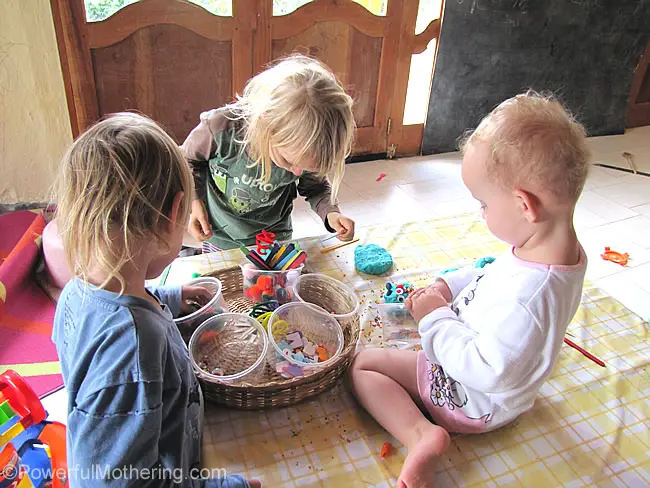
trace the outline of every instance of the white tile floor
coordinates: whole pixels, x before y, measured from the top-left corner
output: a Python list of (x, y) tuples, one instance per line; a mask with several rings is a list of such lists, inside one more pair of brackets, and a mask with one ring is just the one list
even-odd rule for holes
[[(589, 257), (587, 277), (634, 312), (646, 319), (650, 318), (650, 178), (593, 166), (577, 209), (575, 221), (579, 237)], [(463, 185), (460, 175), (460, 156), (456, 153), (353, 164), (348, 166), (340, 195), (342, 211), (356, 221), (358, 226), (376, 225), (386, 221), (404, 222), (446, 217), (478, 211), (478, 205)], [(594, 138), (590, 139), (594, 161), (614, 162), (610, 159), (622, 151), (650, 155), (650, 126), (630, 131), (624, 135)], [(297, 199), (294, 212), (294, 238), (322, 235), (325, 231), (322, 224), (303, 199)], [(65, 421), (67, 399), (64, 390), (43, 400), (52, 420)], [(626, 268), (599, 258), (605, 246), (630, 254), (631, 260)], [(382, 172), (388, 175), (379, 182), (375, 181)]]

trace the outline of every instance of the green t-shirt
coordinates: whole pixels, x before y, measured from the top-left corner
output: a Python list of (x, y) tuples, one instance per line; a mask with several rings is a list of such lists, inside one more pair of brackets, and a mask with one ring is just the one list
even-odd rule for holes
[(201, 198), (206, 205), (213, 234), (209, 241), (221, 249), (235, 248), (242, 244), (249, 246), (255, 244), (255, 235), (265, 229), (276, 234), (277, 240), (289, 240), (292, 234), (291, 214), (293, 209), (293, 201), (298, 194), (306, 197), (313, 209), (326, 222), (327, 213), (339, 210), (337, 205), (330, 202), (331, 189), (327, 181), (312, 174), (305, 173), (299, 177), (288, 171), (273, 165), (269, 178), (265, 182), (260, 176), (261, 170), (247, 155), (239, 141), (242, 122), (232, 119), (223, 108), (202, 114), (200, 124), (192, 132), (181, 148), (192, 166), (196, 184), (197, 198)]

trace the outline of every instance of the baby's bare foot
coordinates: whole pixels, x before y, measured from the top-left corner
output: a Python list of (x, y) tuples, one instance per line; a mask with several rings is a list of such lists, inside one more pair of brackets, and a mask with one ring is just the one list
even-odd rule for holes
[(423, 432), (419, 441), (408, 450), (408, 454), (401, 471), (397, 484), (398, 488), (430, 488), (434, 487), (435, 475), (435, 462), (448, 448), (450, 441), (449, 434), (442, 428), (432, 424), (430, 428)]

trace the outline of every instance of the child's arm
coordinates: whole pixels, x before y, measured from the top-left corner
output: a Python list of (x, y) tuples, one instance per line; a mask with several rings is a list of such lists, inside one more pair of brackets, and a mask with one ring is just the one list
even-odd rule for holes
[(470, 283), (475, 279), (480, 269), (469, 266), (442, 275), (436, 279), (436, 281), (440, 280), (447, 285), (451, 294), (451, 298), (448, 302), (453, 302), (461, 291)]
[(195, 185), (196, 199), (205, 200), (206, 192), (206, 186), (207, 164), (211, 157), (216, 153), (217, 147), (213, 130), (216, 122), (216, 118), (217, 110), (210, 111), (201, 113), (199, 123), (191, 132), (180, 148), (191, 168), (194, 177)]
[[(160, 438), (163, 415), (163, 384), (159, 382), (126, 382), (91, 393), (77, 404), (68, 417), (68, 431), (75, 434), (68, 437), (68, 466), (74, 486), (98, 488), (113, 486), (163, 487), (180, 486), (219, 488), (223, 487), (248, 488), (249, 484), (241, 476), (218, 479), (182, 480), (178, 478), (191, 473), (180, 473), (180, 467), (170, 466), (170, 462), (181, 460), (161, 459), (159, 452)], [(161, 442), (180, 442), (181, 440), (166, 439)], [(162, 479), (163, 475), (167, 475), (168, 479)]]
[(152, 294), (163, 304), (168, 306), (172, 314), (172, 316), (176, 318), (180, 313), (183, 299), (182, 286), (147, 286), (147, 290)]
[(185, 301), (191, 300), (202, 306), (208, 303), (214, 297), (207, 289), (201, 286), (186, 285), (180, 286), (170, 286), (148, 287), (148, 289), (160, 302), (165, 304), (169, 307), (173, 317), (178, 317), (180, 313), (187, 313), (192, 311), (191, 306)]
[(326, 179), (317, 176), (313, 174), (305, 173), (299, 178), (297, 189), (300, 196), (304, 197), (309, 204), (311, 208), (323, 221), (328, 231), (335, 232), (331, 227), (327, 220), (328, 214), (334, 212), (341, 213), (337, 203), (331, 203), (331, 187), (329, 183)]
[(519, 304), (494, 303), (494, 308), (484, 316), (485, 322), (479, 333), (465, 326), (448, 306), (443, 306), (432, 311), (419, 321), (419, 330), (424, 351), (431, 362), (442, 365), (449, 376), (473, 389), (485, 392), (498, 392), (508, 390), (518, 385), (520, 380), (526, 376), (538, 361), (545, 339), (537, 321), (527, 308)]
[(351, 240), (354, 236), (354, 221), (342, 215), (337, 203), (331, 203), (331, 186), (327, 180), (311, 174), (305, 173), (300, 178), (298, 184), (298, 193), (305, 198), (310, 205), (312, 209), (323, 221), (328, 232), (338, 232), (340, 240)]

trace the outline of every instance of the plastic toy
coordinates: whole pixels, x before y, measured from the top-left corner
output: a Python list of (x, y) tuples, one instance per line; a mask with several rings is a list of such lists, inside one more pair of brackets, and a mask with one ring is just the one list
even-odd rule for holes
[(387, 457), (390, 452), (392, 445), (390, 442), (384, 442), (381, 448), (380, 455), (380, 457), (383, 459)]
[(414, 290), (414, 286), (407, 282), (395, 283), (388, 282), (386, 285), (386, 291), (383, 298), (385, 303), (403, 303)]
[(605, 252), (600, 256), (604, 260), (613, 262), (622, 266), (627, 266), (629, 255), (628, 253), (621, 253), (613, 250), (609, 247), (605, 247)]
[(69, 486), (68, 479), (65, 442), (66, 436), (65, 425), (45, 420), (47, 415), (38, 397), (17, 373), (8, 369), (0, 377), (0, 488), (65, 488)]

